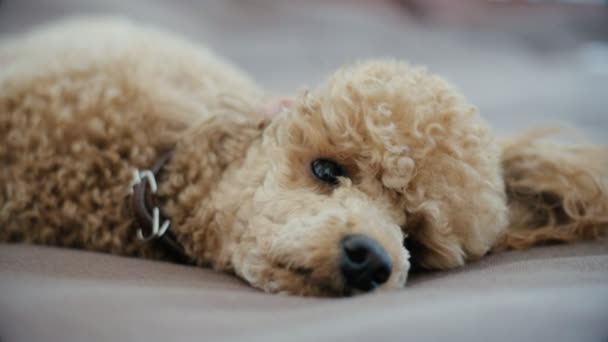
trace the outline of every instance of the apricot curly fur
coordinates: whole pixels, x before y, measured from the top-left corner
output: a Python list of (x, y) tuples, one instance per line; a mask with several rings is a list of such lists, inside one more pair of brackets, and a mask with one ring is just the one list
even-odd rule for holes
[(505, 172), (504, 176), (510, 201), (510, 228), (494, 246), (494, 250), (515, 249), (522, 249), (542, 244), (575, 242), (581, 240), (596, 240), (604, 238), (608, 232), (608, 148), (600, 146), (569, 146), (538, 140), (546, 134), (534, 131), (504, 144), (502, 161)]
[[(127, 202), (132, 169), (150, 167), (166, 149), (174, 151), (159, 180), (159, 200), (172, 220), (172, 230), (195, 263), (235, 274), (254, 286), (269, 292), (322, 296), (351, 294), (339, 273), (339, 242), (348, 234), (364, 234), (380, 244), (394, 262), (391, 277), (380, 289), (401, 288), (406, 282), (411, 263), (436, 270), (458, 267), (489, 252), (553, 242), (604, 238), (608, 224), (607, 152), (603, 146), (572, 147), (541, 142), (532, 134), (501, 144), (473, 106), (447, 82), (424, 69), (393, 60), (373, 60), (343, 67), (315, 90), (304, 90), (279, 106), (269, 105), (271, 97), (240, 71), (200, 47), (166, 33), (114, 19), (77, 19), (46, 27), (0, 42), (0, 241), (45, 244), (165, 260), (164, 251), (135, 239), (136, 230)], [(311, 174), (310, 163), (317, 158), (335, 159), (349, 171), (336, 186), (324, 185)], [(274, 108), (280, 112), (270, 115), (263, 108)]]

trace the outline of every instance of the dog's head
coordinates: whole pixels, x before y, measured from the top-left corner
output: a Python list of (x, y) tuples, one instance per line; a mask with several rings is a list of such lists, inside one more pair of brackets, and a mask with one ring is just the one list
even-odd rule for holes
[(287, 108), (275, 116), (245, 143), (240, 130), (233, 130), (233, 141), (225, 140), (223, 146), (245, 146), (242, 153), (224, 168), (217, 186), (190, 222), (194, 225), (206, 224), (205, 233), (194, 234), (194, 241), (206, 239), (206, 244), (189, 249), (218, 268), (228, 268), (253, 285), (266, 291), (308, 295), (341, 295), (368, 291), (378, 288), (399, 288), (405, 284), (410, 265), (410, 251), (412, 262), (426, 268), (450, 268), (485, 254), (506, 224), (507, 211), (500, 167), (500, 151), (491, 132), (480, 120), (474, 108), (446, 82), (423, 69), (392, 61), (374, 61), (344, 68), (333, 75), (328, 82), (314, 91), (300, 93)]

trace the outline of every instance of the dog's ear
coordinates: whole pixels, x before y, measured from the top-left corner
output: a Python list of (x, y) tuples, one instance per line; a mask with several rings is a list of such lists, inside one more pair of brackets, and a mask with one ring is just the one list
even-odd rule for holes
[(508, 249), (520, 249), (539, 244), (598, 239), (608, 233), (608, 148), (597, 146), (576, 146), (540, 141), (538, 133), (532, 133), (525, 136), (503, 143), (502, 164), (510, 211), (510, 228), (495, 246), (495, 250)]
[(262, 132), (271, 120), (271, 118), (259, 115), (237, 114), (225, 114), (218, 115), (199, 123), (185, 133), (178, 143), (180, 150), (195, 153), (204, 153), (211, 158), (207, 162), (207, 166), (212, 167), (217, 164), (217, 166), (225, 166), (243, 157), (246, 151), (253, 141), (260, 137)]
[(209, 193), (221, 178), (224, 171), (231, 166), (239, 163), (247, 154), (250, 148), (262, 135), (264, 129), (269, 123), (271, 119), (260, 115), (234, 114), (224, 114), (214, 116), (196, 124), (191, 128), (184, 132), (176, 144), (174, 155), (168, 168), (170, 174), (177, 174), (181, 183), (186, 182), (199, 193), (204, 194)]
[(166, 177), (159, 187), (159, 191), (165, 202), (164, 208), (172, 219), (172, 227), (189, 255), (200, 264), (211, 264), (218, 268), (229, 268), (228, 263), (223, 259), (223, 245), (221, 236), (230, 228), (229, 220), (233, 211), (237, 210), (242, 203), (243, 189), (248, 187), (252, 181), (252, 174), (242, 170), (248, 167), (246, 160), (255, 164), (260, 155), (259, 146), (264, 129), (270, 120), (260, 115), (240, 114), (222, 114), (207, 119), (195, 125), (184, 133), (177, 143), (170, 161), (166, 168)]

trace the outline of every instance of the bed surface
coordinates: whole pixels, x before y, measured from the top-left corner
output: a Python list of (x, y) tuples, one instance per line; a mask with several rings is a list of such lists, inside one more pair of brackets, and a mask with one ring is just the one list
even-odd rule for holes
[(608, 341), (608, 242), (567, 246), (545, 247), (525, 252), (514, 252), (492, 256), (459, 270), (414, 275), (406, 289), (343, 299), (318, 299), (268, 295), (251, 288), (233, 277), (204, 269), (81, 251), (22, 245), (0, 245), (0, 337), (3, 342), (18, 341), (247, 341), (431, 341), (435, 340), (470, 341)]

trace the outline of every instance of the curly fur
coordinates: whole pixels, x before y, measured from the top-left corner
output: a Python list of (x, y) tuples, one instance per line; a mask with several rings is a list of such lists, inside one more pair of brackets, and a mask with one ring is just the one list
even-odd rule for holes
[[(172, 148), (173, 155), (159, 179), (159, 196), (178, 239), (197, 264), (231, 272), (264, 291), (306, 295), (341, 295), (349, 293), (338, 271), (338, 244), (346, 234), (365, 234), (381, 244), (396, 265), (383, 290), (404, 286), (411, 263), (425, 268), (449, 269), (481, 257), (491, 250), (524, 248), (543, 243), (602, 238), (608, 229), (608, 155), (605, 148), (551, 145), (528, 135), (502, 144), (463, 96), (441, 78), (421, 68), (391, 60), (376, 60), (345, 66), (314, 91), (303, 91), (274, 116), (264, 112), (270, 99), (247, 76), (200, 47), (158, 31), (115, 20), (73, 21), (42, 29), (0, 44), (0, 236), (0, 241), (47, 244), (164, 260), (163, 252), (137, 240), (127, 200), (132, 169), (150, 167), (161, 153)], [(350, 174), (335, 187), (320, 183), (309, 170), (312, 159), (329, 158), (344, 164)]]

